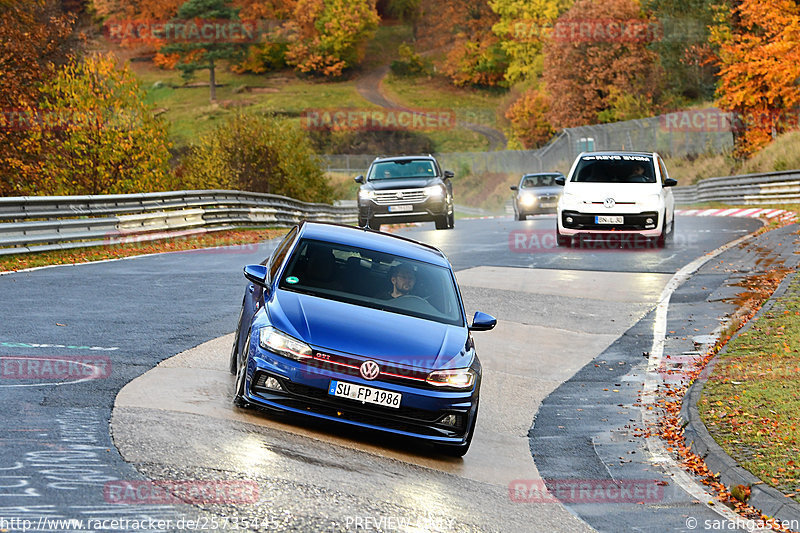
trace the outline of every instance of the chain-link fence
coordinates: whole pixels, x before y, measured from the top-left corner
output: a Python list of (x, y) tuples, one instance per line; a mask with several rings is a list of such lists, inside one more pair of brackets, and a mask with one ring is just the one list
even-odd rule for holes
[[(730, 115), (714, 108), (673, 113), (656, 117), (613, 123), (563, 129), (547, 146), (536, 150), (442, 153), (436, 154), (442, 166), (460, 173), (479, 174), (488, 172), (509, 173), (521, 173), (557, 170), (566, 173), (570, 164), (581, 151), (610, 150), (656, 151), (662, 155), (676, 157), (709, 153), (720, 153), (730, 150), (733, 145)], [(364, 173), (376, 155), (367, 154), (363, 155), (322, 155), (328, 171), (356, 174)]]

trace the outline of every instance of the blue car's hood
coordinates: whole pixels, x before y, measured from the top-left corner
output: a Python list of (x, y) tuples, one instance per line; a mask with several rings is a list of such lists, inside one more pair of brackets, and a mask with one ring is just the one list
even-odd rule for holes
[(471, 360), (463, 356), (468, 334), (466, 326), (455, 326), (282, 290), (277, 290), (267, 303), (269, 318), (273, 326), (305, 342), (318, 349), (342, 352), (424, 369), (436, 369), (444, 367), (463, 367), (471, 365)]

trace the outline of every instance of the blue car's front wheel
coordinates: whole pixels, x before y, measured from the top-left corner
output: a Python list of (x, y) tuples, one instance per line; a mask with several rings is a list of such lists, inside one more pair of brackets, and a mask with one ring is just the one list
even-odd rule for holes
[[(234, 405), (241, 408), (245, 408), (251, 406), (250, 401), (247, 400), (246, 395), (247, 363), (247, 357), (240, 365), (238, 354), (234, 363), (236, 370), (236, 376), (237, 376), (233, 401)], [(247, 342), (245, 346), (249, 346), (250, 337), (248, 334)], [(234, 351), (238, 351), (235, 348)]]
[(243, 314), (243, 306), (240, 311), (231, 352), (229, 364), (229, 370), (232, 375), (236, 375), (238, 369), (239, 363), (238, 364), (239, 356), (238, 350)]

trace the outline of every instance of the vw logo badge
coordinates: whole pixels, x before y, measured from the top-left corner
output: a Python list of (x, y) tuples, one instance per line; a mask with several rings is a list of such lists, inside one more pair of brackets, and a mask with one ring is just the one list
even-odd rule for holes
[(372, 380), (379, 376), (380, 371), (380, 367), (374, 361), (368, 360), (363, 363), (360, 367), (360, 373), (363, 378), (367, 380)]
[(403, 199), (403, 192), (399, 191), (396, 193), (396, 197), (399, 199)]
[(605, 208), (613, 208), (615, 205), (615, 201), (614, 199), (609, 197), (605, 199), (603, 204)]

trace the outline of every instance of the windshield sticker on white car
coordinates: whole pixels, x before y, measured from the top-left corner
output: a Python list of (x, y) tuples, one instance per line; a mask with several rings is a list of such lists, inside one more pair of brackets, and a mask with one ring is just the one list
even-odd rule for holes
[(581, 159), (586, 160), (614, 160), (637, 161), (648, 162), (651, 160), (648, 156), (628, 155), (593, 155), (589, 156), (585, 156)]
[(290, 276), (286, 278), (286, 282), (290, 284), (295, 284), (299, 282), (299, 278), (298, 278), (294, 276)]

